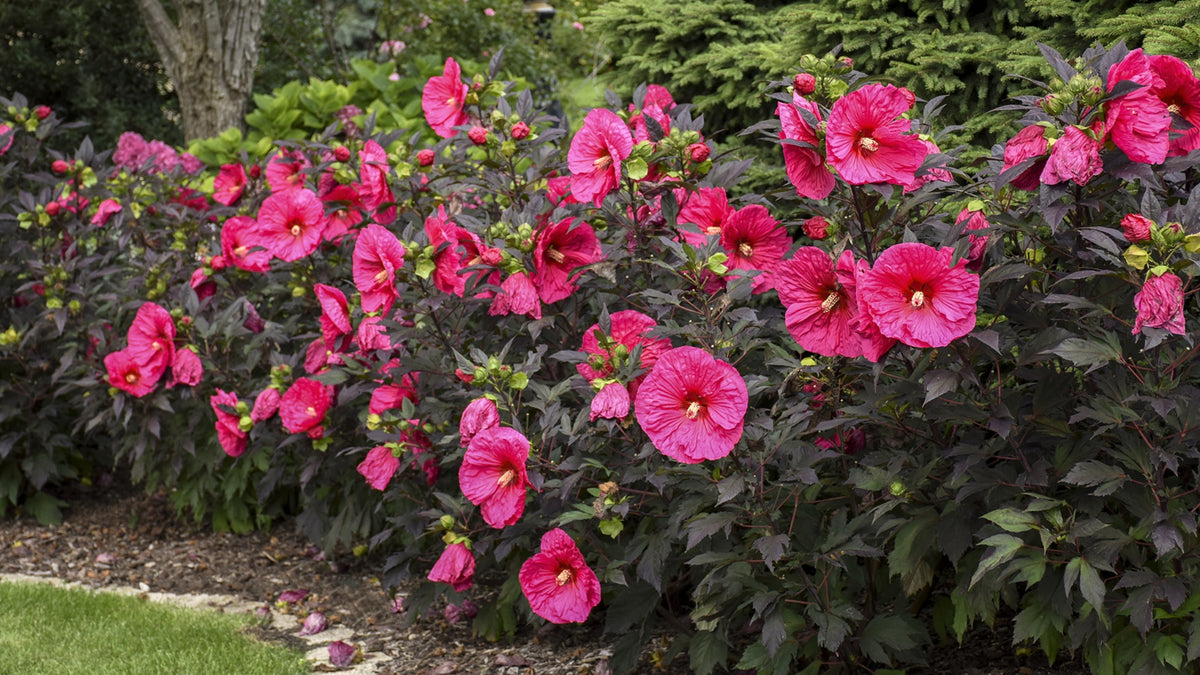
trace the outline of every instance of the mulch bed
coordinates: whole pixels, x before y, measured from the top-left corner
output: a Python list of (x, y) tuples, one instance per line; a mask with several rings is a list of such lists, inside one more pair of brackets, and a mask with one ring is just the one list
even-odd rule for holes
[[(332, 625), (350, 628), (364, 652), (383, 656), (379, 673), (403, 675), (449, 675), (453, 673), (483, 673), (509, 675), (608, 675), (607, 655), (616, 636), (602, 634), (596, 621), (580, 626), (526, 628), (511, 642), (491, 643), (472, 636), (469, 620), (450, 625), (439, 613), (406, 627), (392, 611), (392, 597), (377, 582), (380, 561), (371, 558), (323, 557), (286, 522), (269, 531), (240, 535), (210, 532), (178, 516), (162, 495), (149, 495), (120, 482), (103, 489), (79, 487), (64, 497), (71, 505), (61, 526), (45, 528), (28, 519), (0, 520), (0, 573), (54, 576), (92, 587), (125, 586), (178, 594), (205, 593), (233, 595), (272, 606), (282, 591), (302, 588), (311, 591), (297, 612), (323, 611)], [(1074, 675), (1087, 672), (1079, 662), (1059, 660), (1052, 668), (1038, 649), (1016, 651), (1011, 645), (1011, 628), (1000, 623), (994, 632), (973, 629), (963, 645), (931, 647), (928, 666), (908, 668), (909, 673), (984, 675)], [(638, 672), (666, 675), (688, 672), (686, 656), (653, 666), (649, 649)], [(257, 638), (298, 646), (299, 615), (294, 632), (268, 628), (252, 629)]]

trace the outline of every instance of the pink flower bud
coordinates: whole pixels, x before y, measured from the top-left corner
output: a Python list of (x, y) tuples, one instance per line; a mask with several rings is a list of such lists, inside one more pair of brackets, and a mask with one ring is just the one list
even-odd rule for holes
[(43, 120), (47, 118), (52, 112), (50, 107), (45, 105), (40, 105), (35, 108), (34, 113), (38, 120)]
[(710, 149), (705, 143), (692, 143), (687, 149), (692, 162), (699, 163), (706, 161), (710, 155)]
[(61, 205), (57, 202), (49, 202), (45, 207), (45, 211), (49, 216), (53, 217), (58, 215), (61, 211)]
[(422, 149), (417, 154), (417, 160), (420, 166), (425, 167), (432, 165), (435, 159), (435, 154), (433, 150), (429, 149)]
[(488, 136), (488, 129), (478, 126), (474, 126), (469, 130), (468, 135), (469, 138), (475, 145), (480, 146), (486, 144)]
[(497, 266), (503, 261), (503, 254), (499, 249), (490, 247), (480, 252), (480, 256), (483, 263), (490, 266)]
[(249, 170), (250, 177), (256, 179), (260, 177), (262, 170), (260, 166), (256, 165), (252, 165)]
[(816, 79), (811, 73), (799, 73), (794, 76), (793, 83), (794, 91), (799, 94), (805, 96), (812, 94), (815, 90)]
[(805, 221), (803, 225), (803, 229), (806, 235), (815, 240), (821, 240), (827, 237), (829, 224), (827, 220), (821, 216), (815, 216)]
[(523, 122), (518, 122), (512, 126), (510, 133), (511, 137), (516, 140), (521, 140), (526, 138), (529, 136), (530, 130), (529, 126)]
[(338, 146), (333, 153), (335, 159), (339, 162), (344, 162), (349, 159), (351, 154), (350, 149), (344, 146)]
[(52, 170), (57, 174), (63, 174), (70, 170), (70, 165), (66, 161), (62, 160), (55, 160), (52, 164)]

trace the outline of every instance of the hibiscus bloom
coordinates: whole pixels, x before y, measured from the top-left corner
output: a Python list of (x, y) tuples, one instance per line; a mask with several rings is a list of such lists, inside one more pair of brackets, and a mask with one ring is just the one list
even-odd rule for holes
[(750, 205), (731, 213), (721, 230), (720, 243), (729, 255), (726, 265), (731, 269), (760, 270), (764, 272), (753, 279), (753, 293), (762, 293), (774, 287), (773, 274), (792, 242), (785, 229), (769, 213), (765, 206)]
[(597, 262), (603, 258), (599, 242), (591, 226), (585, 222), (569, 217), (538, 230), (533, 257), (535, 270), (532, 280), (543, 303), (550, 304), (567, 297), (576, 290), (579, 275), (577, 268)]
[(1047, 127), (1035, 124), (1024, 128), (1006, 143), (1002, 171), (1007, 171), (1027, 160), (1036, 159), (1029, 167), (1009, 181), (1014, 188), (1027, 191), (1035, 191), (1040, 183), (1040, 176), (1046, 164), (1046, 156), (1049, 144), (1045, 136)]
[(827, 124), (826, 143), (829, 162), (846, 182), (855, 185), (870, 183), (910, 184), (928, 152), (920, 138), (909, 133), (912, 122), (899, 116), (913, 106), (914, 98), (908, 90), (890, 85), (869, 84), (842, 97), (833, 106)]
[(494, 297), (488, 312), (490, 316), (501, 316), (511, 314), (523, 314), (535, 320), (542, 318), (542, 307), (535, 287), (527, 272), (522, 271), (511, 275), (505, 279), (501, 286), (501, 292)]
[(594, 421), (600, 417), (608, 419), (623, 419), (628, 416), (630, 408), (630, 396), (628, 386), (616, 381), (609, 381), (594, 396), (590, 406), (589, 420)]
[(247, 179), (244, 167), (239, 163), (232, 163), (221, 166), (218, 174), (214, 181), (214, 187), (213, 200), (226, 206), (231, 206), (242, 196)]
[(434, 258), (435, 269), (433, 275), (434, 284), (439, 290), (462, 298), (465, 293), (467, 278), (459, 273), (462, 268), (479, 262), (479, 254), (482, 243), (475, 234), (450, 222), (443, 207), (439, 206), (437, 213), (429, 216), (425, 222), (425, 232), (435, 251)]
[(956, 218), (955, 224), (966, 222), (963, 232), (967, 234), (969, 248), (965, 258), (968, 262), (967, 268), (973, 271), (979, 271), (988, 240), (988, 236), (971, 234), (970, 232), (989, 229), (990, 225), (982, 211), (972, 210), (965, 207)]
[(748, 404), (748, 392), (745, 382), (735, 368), (726, 362), (717, 360), (705, 351), (692, 347), (679, 347), (663, 353), (639, 388), (635, 404), (637, 421), (658, 451), (682, 463), (695, 463), (727, 456), (741, 437)]
[(655, 105), (664, 111), (669, 111), (675, 107), (676, 103), (667, 88), (661, 85), (655, 84), (648, 84), (643, 101), (643, 106)]
[(415, 378), (409, 373), (402, 376), (400, 382), (395, 384), (382, 384), (373, 390), (369, 402), (368, 413), (380, 415), (389, 410), (402, 410), (404, 400), (408, 400), (415, 405), (418, 399), (415, 384)]
[(303, 433), (310, 432), (320, 427), (332, 402), (332, 388), (315, 380), (299, 377), (283, 395), (280, 402), (279, 414), (284, 427), (290, 433)]
[(1153, 92), (1167, 107), (1167, 112), (1181, 119), (1171, 126), (1170, 131), (1178, 135), (1170, 138), (1168, 156), (1172, 157), (1185, 155), (1200, 147), (1200, 82), (1188, 64), (1177, 57), (1164, 55), (1149, 56), (1150, 67), (1160, 80), (1162, 84), (1153, 88)]
[(911, 242), (895, 245), (885, 250), (878, 258), (873, 268), (858, 280), (858, 298), (861, 310), (868, 314), (883, 336), (896, 339), (908, 345), (922, 348), (941, 347), (969, 333), (976, 325), (976, 306), (980, 282), (977, 276), (966, 270), (966, 259), (952, 266), (953, 249), (946, 247), (937, 249), (921, 243)]
[(157, 373), (154, 378), (156, 380), (174, 360), (174, 341), (176, 333), (174, 321), (167, 310), (152, 302), (145, 302), (138, 310), (128, 332), (128, 351), (144, 365)]
[(670, 134), (671, 124), (671, 118), (666, 115), (661, 107), (655, 104), (645, 104), (642, 110), (630, 116), (628, 124), (633, 133), (633, 142), (651, 141), (649, 130), (645, 120), (647, 116), (653, 119), (658, 125), (664, 136)]
[(247, 445), (248, 433), (240, 428), (240, 416), (234, 413), (227, 412), (224, 408), (235, 408), (239, 402), (236, 393), (226, 392), (218, 388), (215, 394), (210, 397), (210, 405), (214, 411), (217, 418), (215, 426), (220, 444), (227, 455), (235, 458), (244, 453)]
[(104, 359), (109, 384), (134, 396), (140, 398), (152, 392), (155, 388), (161, 376), (162, 371), (151, 368), (139, 361), (136, 355), (125, 349), (108, 354)]
[(352, 271), (355, 285), (361, 294), (362, 311), (369, 313), (380, 311), (386, 314), (399, 296), (395, 283), (395, 273), (403, 264), (406, 251), (396, 236), (384, 227), (372, 224), (360, 232), (353, 255)]
[(460, 443), (461, 447), (467, 447), (476, 434), (487, 429), (499, 426), (500, 422), (499, 413), (494, 401), (485, 397), (481, 397), (472, 401), (464, 410), (460, 422)]
[(542, 536), (540, 552), (532, 556), (523, 564), (519, 573), (519, 580), (523, 593), (529, 602), (533, 612), (550, 622), (559, 624), (586, 621), (591, 611), (601, 601), (601, 587), (597, 577), (587, 564), (575, 543), (565, 531), (556, 527)]
[[(930, 168), (925, 174), (919, 176), (915, 176), (912, 182), (906, 184), (903, 191), (906, 193), (913, 191), (928, 183), (939, 181), (944, 182), (953, 182), (953, 176), (943, 165)], [(940, 154), (941, 150), (935, 142), (918, 137), (926, 149), (927, 155), (933, 155)]]
[(250, 216), (237, 216), (227, 219), (221, 229), (221, 237), (222, 254), (227, 263), (231, 263), (240, 269), (256, 273), (265, 273), (270, 271), (271, 253), (258, 243), (257, 222)]
[(374, 350), (391, 350), (393, 345), (382, 322), (382, 318), (378, 316), (366, 316), (359, 323), (355, 335), (355, 344), (361, 352), (370, 352)]
[(1166, 105), (1155, 91), (1163, 88), (1163, 82), (1151, 67), (1150, 61), (1140, 48), (1132, 51), (1120, 62), (1111, 66), (1108, 74), (1107, 89), (1110, 94), (1120, 82), (1133, 82), (1141, 86), (1107, 103), (1104, 122), (1112, 141), (1134, 162), (1158, 164), (1164, 161), (1168, 152), (1171, 118)]
[(788, 177), (796, 189), (798, 195), (814, 199), (823, 199), (831, 193), (836, 183), (834, 175), (826, 168), (825, 159), (819, 148), (820, 141), (814, 128), (801, 113), (800, 109), (807, 110), (819, 123), (822, 117), (816, 104), (799, 95), (794, 95), (792, 105), (781, 101), (777, 103), (776, 113), (781, 123), (780, 138), (805, 144), (809, 147), (788, 143), (782, 143), (785, 165)]
[(1160, 328), (1175, 334), (1184, 335), (1186, 330), (1183, 308), (1184, 296), (1182, 280), (1172, 272), (1158, 276), (1150, 276), (1144, 283), (1143, 287), (1134, 297), (1134, 303), (1137, 314), (1132, 332), (1137, 335), (1145, 327)]
[(855, 288), (855, 262), (851, 251), (844, 251), (835, 265), (826, 252), (816, 247), (802, 247), (788, 260), (782, 263), (776, 276), (776, 288), (786, 309), (785, 323), (789, 332), (801, 347), (808, 351), (827, 356), (844, 356), (852, 358), (862, 355), (861, 340), (854, 327), (858, 309)]
[(1125, 238), (1132, 243), (1139, 243), (1151, 240), (1152, 229), (1154, 225), (1153, 221), (1140, 214), (1134, 214), (1130, 213), (1123, 217), (1120, 223)]
[(610, 335), (604, 335), (598, 323), (593, 325), (584, 333), (581, 349), (589, 355), (587, 362), (576, 365), (578, 372), (590, 382), (611, 375), (620, 362), (638, 346), (642, 347), (639, 365), (644, 370), (652, 369), (662, 354), (672, 347), (668, 338), (652, 338), (645, 335), (658, 325), (654, 319), (636, 310), (621, 310), (610, 315)]
[(279, 390), (273, 387), (269, 387), (260, 392), (256, 398), (250, 414), (251, 419), (255, 424), (266, 420), (273, 416), (279, 409), (281, 401), (281, 394)]
[(1056, 185), (1070, 179), (1080, 186), (1087, 184), (1093, 178), (1101, 173), (1103, 168), (1100, 153), (1101, 143), (1088, 131), (1074, 125), (1068, 125), (1064, 130), (1063, 136), (1057, 140), (1040, 175), (1040, 181), (1047, 185)]
[(351, 231), (351, 228), (363, 222), (363, 205), (358, 193), (352, 185), (343, 185), (339, 184), (331, 187), (328, 191), (319, 196), (328, 211), (322, 236), (325, 241), (336, 242)]
[(455, 543), (447, 546), (427, 576), (428, 580), (438, 582), (450, 584), (456, 592), (462, 592), (471, 588), (476, 565), (473, 553), (465, 544)]
[(282, 150), (270, 159), (266, 168), (266, 178), (271, 191), (277, 193), (304, 188), (305, 177), (303, 170), (311, 166), (306, 156), (298, 150)]
[(96, 213), (91, 220), (91, 224), (99, 226), (105, 226), (112, 216), (122, 211), (122, 205), (117, 199), (109, 198), (101, 202)]
[(296, 261), (315, 252), (321, 242), (325, 223), (325, 216), (322, 204), (317, 195), (308, 189), (298, 188), (272, 194), (261, 205), (257, 221), (256, 242), (268, 250), (272, 256), (288, 262)]
[(523, 514), (527, 487), (529, 483), (526, 466), (531, 446), (526, 437), (512, 428), (495, 426), (478, 432), (469, 443), (461, 464), (459, 474), (460, 487), (465, 497), (474, 504), (480, 506), (484, 520), (491, 526), (498, 529), (515, 524)]
[(680, 232), (687, 243), (695, 247), (706, 246), (709, 236), (720, 235), (723, 224), (733, 212), (729, 205), (725, 190), (721, 188), (708, 188), (702, 187), (692, 191), (682, 188), (677, 188), (674, 193), (679, 209), (677, 221), (680, 225), (695, 225), (699, 231), (686, 227), (680, 227)]
[(203, 367), (197, 353), (190, 348), (185, 347), (176, 351), (172, 368), (172, 379), (169, 385), (181, 384), (185, 386), (195, 386), (201, 381), (203, 374)]
[(374, 490), (384, 491), (394, 475), (399, 468), (400, 462), (388, 446), (377, 446), (368, 452), (363, 461), (359, 463), (356, 470)]
[(349, 313), (348, 303), (344, 293), (335, 287), (319, 283), (314, 285), (314, 292), (322, 311), (320, 322), (322, 330), (322, 337), (327, 345), (333, 345), (338, 337), (349, 334), (352, 328)]
[(461, 81), (461, 68), (453, 58), (447, 58), (442, 75), (431, 77), (426, 84), (422, 93), (422, 107), (426, 120), (440, 137), (449, 138), (455, 135), (453, 127), (467, 124), (468, 118), (465, 108), (465, 101), (469, 86)]
[(605, 196), (619, 185), (621, 174), (621, 163), (632, 152), (633, 142), (627, 127), (615, 113), (606, 109), (596, 108), (587, 113), (583, 126), (573, 139), (568, 154), (568, 166), (572, 174), (571, 193), (581, 202), (593, 201), (597, 207), (601, 205)]
[[(360, 187), (358, 191), (362, 204), (367, 210), (373, 212), (374, 221), (384, 226), (392, 223), (396, 219), (397, 210), (394, 204), (395, 198), (388, 179), (390, 169), (385, 151), (375, 140), (368, 140), (359, 154), (360, 168)], [(378, 210), (386, 204), (390, 206), (384, 211)]]

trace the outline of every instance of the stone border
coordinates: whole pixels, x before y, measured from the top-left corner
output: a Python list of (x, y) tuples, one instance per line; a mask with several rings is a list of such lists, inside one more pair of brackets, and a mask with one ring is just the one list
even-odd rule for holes
[[(195, 610), (213, 611), (230, 614), (245, 614), (252, 615), (267, 604), (259, 602), (251, 602), (237, 596), (212, 594), (196, 594), (182, 595), (150, 591), (149, 586), (143, 584), (138, 588), (119, 586), (95, 588), (73, 581), (68, 581), (52, 576), (38, 576), (14, 573), (0, 573), (0, 583), (11, 582), (41, 583), (66, 588), (76, 588), (98, 593), (111, 593), (119, 595), (143, 597), (153, 602)], [(298, 633), (295, 617), (280, 612), (272, 607), (268, 607), (271, 614), (269, 628), (292, 635), (307, 643), (305, 657), (313, 666), (351, 675), (373, 675), (379, 672), (385, 661), (380, 654), (364, 654), (364, 662), (337, 670), (329, 661), (328, 644), (339, 640), (353, 644), (355, 635), (350, 628), (343, 626), (332, 627), (313, 635), (303, 636)]]

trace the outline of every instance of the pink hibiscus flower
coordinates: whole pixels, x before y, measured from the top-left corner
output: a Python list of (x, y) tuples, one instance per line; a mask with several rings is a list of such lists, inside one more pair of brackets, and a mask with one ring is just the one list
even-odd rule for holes
[(437, 213), (429, 216), (425, 222), (425, 232), (435, 251), (434, 257), (435, 269), (433, 276), (434, 285), (441, 291), (460, 297), (464, 297), (467, 278), (459, 273), (462, 268), (478, 262), (478, 256), (481, 243), (476, 235), (448, 221), (444, 208), (439, 206)]
[(280, 402), (279, 414), (284, 427), (290, 433), (306, 433), (320, 427), (332, 402), (332, 388), (315, 380), (299, 377), (283, 395)]
[(1154, 223), (1150, 219), (1140, 214), (1131, 214), (1124, 216), (1120, 222), (1124, 236), (1130, 243), (1139, 243), (1151, 240), (1152, 230)]
[(695, 247), (706, 246), (709, 236), (720, 235), (723, 224), (732, 212), (724, 188), (708, 188), (702, 187), (690, 192), (684, 188), (677, 188), (674, 193), (679, 209), (677, 220), (680, 225), (695, 225), (698, 231), (688, 227), (680, 227), (680, 231), (686, 242)]
[(911, 183), (928, 152), (918, 136), (910, 134), (911, 121), (898, 116), (911, 108), (915, 99), (908, 90), (890, 85), (869, 84), (842, 97), (834, 105), (828, 118), (826, 141), (829, 162), (847, 183), (858, 185), (869, 183), (888, 183), (905, 186)]
[(990, 225), (982, 211), (974, 211), (965, 207), (956, 218), (955, 224), (966, 222), (963, 231), (968, 237), (969, 248), (965, 258), (968, 262), (967, 269), (974, 271), (979, 271), (988, 240), (988, 236), (971, 234), (971, 232), (988, 229)]
[(150, 370), (157, 373), (154, 377), (156, 381), (173, 361), (175, 352), (174, 343), (176, 332), (174, 321), (167, 310), (152, 302), (145, 302), (138, 310), (128, 332), (128, 351), (132, 355)]
[(355, 344), (361, 352), (368, 353), (375, 350), (391, 350), (393, 345), (382, 322), (382, 317), (376, 316), (366, 316), (359, 323), (355, 335)]
[(203, 377), (203, 367), (197, 353), (190, 348), (186, 347), (176, 350), (173, 364), (171, 368), (172, 372), (172, 378), (168, 386), (179, 384), (186, 386), (197, 386)]
[(863, 290), (862, 281), (865, 275), (872, 270), (867, 260), (857, 260), (855, 268), (855, 296), (859, 310), (853, 323), (855, 330), (859, 336), (864, 358), (874, 363), (880, 361), (883, 357), (897, 342), (895, 338), (884, 336), (868, 312), (864, 311)]
[(356, 470), (374, 490), (384, 491), (394, 475), (399, 468), (400, 462), (388, 446), (377, 446), (369, 451), (364, 460), (357, 465)]
[(655, 104), (647, 103), (642, 110), (630, 116), (628, 124), (633, 133), (633, 142), (651, 141), (645, 119), (647, 115), (655, 121), (663, 132), (664, 136), (669, 134), (671, 129), (671, 118), (666, 115), (661, 107)]
[(471, 588), (476, 565), (474, 555), (466, 545), (461, 543), (455, 543), (447, 546), (427, 576), (430, 581), (450, 584), (456, 592), (462, 592)]
[(1154, 91), (1164, 88), (1163, 82), (1151, 67), (1150, 61), (1140, 48), (1130, 52), (1122, 61), (1111, 66), (1108, 74), (1107, 89), (1109, 93), (1121, 82), (1133, 82), (1142, 86), (1107, 103), (1104, 122), (1112, 141), (1134, 162), (1157, 164), (1162, 162), (1167, 156), (1171, 118), (1166, 105)]
[(533, 319), (537, 320), (542, 318), (542, 306), (535, 287), (527, 272), (522, 271), (511, 275), (505, 279), (501, 286), (501, 292), (494, 297), (488, 312), (490, 316), (502, 316), (510, 314), (523, 314)]
[(792, 243), (786, 229), (773, 218), (765, 207), (757, 204), (747, 206), (730, 214), (721, 230), (720, 243), (729, 255), (726, 265), (731, 269), (758, 270), (764, 272), (753, 279), (753, 293), (762, 293), (774, 287), (773, 274)]
[(307, 157), (298, 150), (282, 150), (268, 161), (266, 172), (266, 178), (271, 191), (277, 193), (304, 188), (305, 178), (304, 170), (311, 166)]
[(1137, 335), (1145, 327), (1159, 328), (1180, 335), (1186, 334), (1185, 318), (1183, 309), (1184, 295), (1182, 280), (1172, 272), (1158, 276), (1150, 276), (1144, 283), (1143, 287), (1134, 297), (1134, 303), (1137, 314), (1132, 332)]
[[(359, 154), (360, 168), (360, 187), (358, 191), (362, 204), (367, 210), (373, 212), (374, 221), (384, 226), (392, 223), (396, 219), (397, 210), (394, 204), (395, 198), (388, 179), (390, 169), (385, 151), (375, 140), (368, 140)], [(379, 211), (385, 204), (389, 206), (383, 211)]]
[(578, 268), (603, 260), (599, 242), (591, 226), (585, 222), (569, 217), (546, 226), (537, 232), (533, 258), (535, 271), (532, 280), (543, 303), (550, 304), (567, 297), (576, 290), (579, 276)]
[[(926, 184), (939, 181), (944, 182), (953, 182), (953, 176), (943, 165), (933, 167), (924, 174), (920, 176), (914, 176), (913, 181), (905, 185), (903, 191), (907, 193), (915, 190)], [(941, 151), (935, 142), (918, 137), (926, 150), (927, 156), (930, 154), (938, 155)]]
[(474, 504), (480, 506), (484, 520), (492, 527), (499, 529), (516, 523), (524, 512), (526, 489), (529, 484), (526, 466), (531, 446), (526, 437), (514, 429), (499, 426), (479, 431), (469, 443), (461, 464), (459, 474), (460, 487), (465, 497)]
[(648, 84), (643, 101), (643, 106), (656, 105), (664, 111), (669, 111), (675, 107), (676, 103), (667, 88), (661, 85), (655, 84)]
[(104, 200), (99, 206), (96, 213), (91, 220), (91, 224), (99, 226), (105, 226), (112, 216), (122, 211), (122, 204), (116, 199), (110, 198)]
[(598, 418), (615, 419), (623, 420), (629, 415), (630, 405), (630, 396), (628, 387), (620, 382), (610, 381), (597, 392), (591, 403), (589, 417), (590, 421), (594, 421)]
[(342, 237), (351, 232), (352, 228), (363, 222), (363, 204), (353, 185), (336, 185), (320, 196), (323, 203), (328, 210), (323, 235), (324, 240), (330, 242), (336, 242)]
[(438, 135), (444, 138), (450, 138), (456, 133), (453, 127), (467, 124), (468, 118), (465, 108), (465, 101), (469, 86), (461, 81), (461, 68), (453, 58), (447, 58), (442, 75), (432, 77), (426, 84), (422, 93), (422, 107), (426, 120)]
[(460, 420), (460, 443), (461, 447), (467, 447), (472, 439), (480, 432), (500, 425), (500, 416), (494, 401), (485, 397), (481, 397), (472, 401), (464, 410)]
[(240, 164), (226, 164), (220, 167), (218, 175), (214, 180), (214, 187), (213, 200), (226, 206), (231, 206), (242, 196), (247, 179), (244, 167)]
[(722, 458), (729, 454), (742, 435), (745, 414), (748, 408), (748, 392), (745, 382), (735, 368), (700, 349), (692, 347), (680, 347), (664, 352), (641, 385), (636, 396), (635, 409), (637, 420), (656, 448), (665, 455), (683, 463), (693, 463)]
[(591, 611), (601, 601), (601, 587), (597, 577), (587, 564), (575, 543), (565, 531), (556, 527), (542, 536), (540, 552), (532, 556), (523, 564), (519, 573), (519, 580), (523, 593), (535, 613), (550, 622), (560, 624), (586, 621)]
[(0, 156), (4, 155), (11, 147), (15, 139), (16, 134), (14, 129), (11, 125), (4, 123), (0, 123), (0, 142), (3, 142), (0, 146)]
[(257, 222), (250, 216), (236, 216), (226, 220), (221, 229), (222, 254), (227, 263), (231, 263), (240, 269), (256, 273), (265, 273), (270, 271), (271, 253), (258, 242)]
[(237, 457), (244, 453), (247, 445), (248, 433), (240, 428), (240, 416), (234, 413), (228, 412), (224, 408), (235, 408), (239, 402), (236, 393), (226, 392), (218, 388), (210, 398), (210, 404), (217, 418), (215, 425), (219, 441), (224, 451), (231, 457)]
[(966, 259), (952, 266), (953, 249), (946, 247), (937, 249), (921, 243), (911, 242), (895, 245), (885, 250), (878, 258), (873, 268), (858, 280), (858, 296), (861, 310), (868, 314), (883, 336), (896, 339), (910, 346), (925, 348), (945, 346), (974, 329), (976, 322), (976, 306), (980, 282), (977, 276), (966, 270)]
[(812, 147), (806, 147), (789, 143), (782, 143), (785, 165), (788, 177), (796, 189), (798, 195), (813, 199), (823, 199), (831, 193), (836, 183), (834, 175), (826, 168), (825, 159), (819, 148), (820, 142), (815, 129), (798, 110), (805, 109), (820, 123), (821, 117), (820, 110), (816, 105), (799, 95), (794, 95), (792, 105), (781, 101), (777, 103), (776, 113), (781, 123), (780, 138), (806, 144)]
[(1057, 140), (1040, 175), (1040, 181), (1047, 185), (1056, 185), (1069, 179), (1082, 186), (1101, 173), (1103, 168), (1100, 153), (1101, 142), (1092, 136), (1091, 132), (1074, 125), (1068, 125), (1064, 130), (1063, 136)]
[(339, 337), (349, 334), (352, 328), (349, 313), (348, 303), (344, 293), (340, 290), (334, 287), (319, 283), (314, 285), (314, 292), (322, 311), (320, 319), (323, 339), (327, 345), (334, 345)]
[(782, 263), (776, 276), (776, 288), (786, 309), (785, 323), (789, 332), (801, 347), (808, 351), (826, 356), (844, 356), (853, 358), (862, 355), (861, 340), (854, 326), (858, 311), (855, 289), (855, 263), (851, 251), (842, 252), (835, 266), (828, 253), (816, 247), (801, 247), (790, 260)]
[(353, 255), (352, 270), (355, 285), (361, 294), (362, 311), (369, 313), (381, 311), (386, 315), (399, 295), (395, 285), (395, 273), (403, 264), (406, 250), (395, 235), (382, 226), (371, 224), (361, 231), (357, 239)]
[(325, 216), (321, 200), (310, 190), (298, 188), (272, 194), (261, 205), (257, 222), (256, 242), (268, 250), (272, 256), (288, 262), (296, 261), (315, 252), (321, 242), (325, 223)]
[(125, 349), (108, 354), (104, 360), (109, 384), (138, 398), (145, 396), (154, 390), (161, 376), (162, 370), (156, 370), (149, 367), (139, 361), (136, 355)]
[(610, 315), (610, 335), (604, 335), (598, 324), (594, 324), (584, 333), (581, 349), (589, 355), (587, 362), (576, 365), (578, 372), (590, 382), (600, 378), (609, 377), (620, 364), (639, 344), (642, 348), (639, 366), (646, 370), (653, 368), (660, 356), (672, 347), (668, 338), (652, 338), (645, 335), (658, 325), (654, 319), (636, 310), (621, 310)]
[(1046, 164), (1046, 155), (1050, 144), (1045, 136), (1046, 127), (1035, 124), (1024, 128), (1006, 143), (1002, 171), (1006, 171), (1029, 159), (1040, 158), (1009, 182), (1013, 187), (1021, 190), (1030, 191), (1036, 190), (1040, 182), (1040, 176)]
[(273, 387), (269, 387), (260, 392), (256, 398), (252, 409), (250, 415), (252, 422), (257, 423), (270, 419), (279, 409), (281, 401), (281, 394), (279, 390)]
[(1200, 147), (1200, 82), (1188, 64), (1175, 56), (1157, 55), (1149, 57), (1150, 67), (1160, 80), (1162, 84), (1153, 88), (1153, 93), (1166, 105), (1168, 113), (1178, 117), (1180, 121), (1174, 121), (1170, 130), (1173, 134), (1169, 141), (1168, 157), (1185, 155)]
[(633, 142), (627, 127), (616, 114), (606, 109), (596, 108), (587, 113), (583, 126), (573, 139), (568, 154), (568, 166), (572, 174), (571, 193), (581, 202), (593, 201), (597, 207), (601, 205), (605, 196), (619, 185), (621, 174), (621, 163), (632, 152)]

